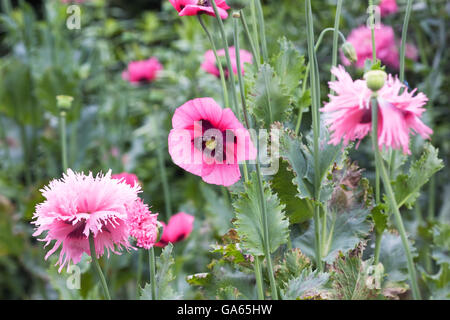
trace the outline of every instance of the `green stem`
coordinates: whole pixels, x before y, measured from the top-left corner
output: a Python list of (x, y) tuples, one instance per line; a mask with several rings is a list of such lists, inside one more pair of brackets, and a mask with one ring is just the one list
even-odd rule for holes
[[(339, 28), (341, 13), (342, 8), (343, 0), (338, 0), (336, 10), (335, 20), (333, 38), (332, 59), (332, 67), (336, 67), (337, 66), (338, 46), (338, 40)], [(331, 81), (333, 81), (336, 79), (334, 74), (332, 74), (331, 77)]]
[[(239, 17), (235, 17), (237, 18), (233, 18), (233, 29), (235, 49), (236, 61), (238, 78), (241, 102), (244, 119), (247, 129), (250, 127), (246, 104), (245, 95), (245, 88), (242, 73), (240, 54), (240, 47), (239, 36), (238, 21)], [(244, 177), (246, 182), (248, 181), (248, 170), (246, 160), (243, 164), (244, 173)]]
[(163, 148), (161, 144), (157, 146), (157, 152), (159, 167), (162, 182), (163, 186), (163, 190), (165, 205), (166, 220), (167, 222), (172, 213), (170, 194), (169, 186), (166, 169)]
[(136, 298), (138, 299), (140, 295), (141, 282), (142, 274), (143, 253), (143, 251), (142, 250), (138, 250), (138, 259), (137, 272), (136, 291)]
[(381, 246), (382, 234), (380, 234), (377, 232), (376, 231), (375, 238), (375, 244), (374, 261), (374, 265), (376, 265), (379, 263), (379, 259)]
[(375, 32), (374, 27), (375, 29), (374, 11), (373, 8), (374, 8), (373, 4), (373, 0), (369, 0), (369, 7), (371, 8), (370, 17), (371, 24), (370, 25), (371, 32), (372, 48), (372, 60), (374, 64), (376, 61), (376, 47), (375, 36)]
[(251, 35), (249, 30), (248, 25), (246, 20), (244, 11), (242, 10), (239, 11), (241, 21), (244, 28), (245, 33), (251, 49), (253, 57), (254, 60), (258, 70), (259, 70), (260, 64), (260, 57), (258, 53)]
[(408, 0), (406, 10), (406, 12), (403, 24), (401, 41), (400, 54), (400, 65), (399, 78), (402, 83), (404, 83), (405, 77), (405, 52), (406, 42), (408, 27), (412, 9), (412, 6), (413, 0)]
[(258, 26), (256, 8), (256, 1), (258, 0), (252, 0), (251, 5), (252, 28), (253, 32), (253, 38), (258, 59), (257, 60), (259, 65), (261, 63), (260, 52), (259, 37), (258, 30)]
[(156, 265), (155, 260), (154, 247), (151, 247), (150, 251), (149, 249), (149, 259), (150, 279), (152, 296), (152, 300), (158, 300), (156, 289)]
[(263, 60), (265, 62), (269, 61), (268, 60), (268, 53), (266, 37), (265, 32), (265, 25), (262, 7), (260, 0), (255, 0), (257, 19), (258, 19), (259, 31), (261, 39), (261, 44)]
[(222, 87), (225, 106), (229, 106), (229, 101), (228, 92), (226, 84), (225, 77), (221, 61), (219, 58), (214, 41), (201, 16), (202, 15), (197, 15), (199, 22), (206, 34), (209, 40), (216, 60), (216, 64), (217, 64), (219, 70)]
[[(314, 47), (315, 52), (318, 52), (317, 51), (320, 46), (325, 34), (330, 31), (334, 31), (334, 28), (327, 28), (323, 30), (322, 30), (316, 43)], [(308, 62), (305, 73), (304, 78), (302, 82), (302, 93), (306, 91), (306, 87), (308, 80), (308, 79), (310, 72), (310, 62)], [(298, 116), (295, 131), (296, 135), (298, 135), (300, 130), (302, 120), (303, 112), (300, 112), (301, 111), (300, 109)], [(346, 39), (342, 32), (338, 31), (338, 35), (340, 36), (343, 43), (345, 43)]]
[(211, 0), (211, 2), (218, 24), (224, 46), (225, 55), (227, 64), (228, 72), (228, 77), (231, 88), (231, 93), (233, 105), (232, 108), (237, 114), (237, 108), (238, 104), (236, 95), (235, 84), (235, 79), (229, 52), (229, 47), (227, 38), (223, 22), (220, 16), (217, 5), (216, 6), (215, 0)]
[(307, 37), (309, 62), (313, 66), (310, 70), (310, 86), (312, 91), (311, 95), (312, 99), (312, 110), (311, 108), (313, 127), (313, 142), (314, 148), (313, 152), (314, 158), (314, 197), (315, 203), (314, 214), (315, 236), (315, 251), (316, 261), (319, 271), (323, 271), (321, 246), (320, 223), (320, 208), (317, 202), (319, 201), (320, 197), (319, 149), (319, 142), (320, 132), (318, 111), (320, 102), (320, 92), (317, 84), (316, 73), (316, 60), (314, 44), (314, 33), (312, 21), (312, 15), (311, 0), (305, 1), (306, 7)]
[[(242, 77), (242, 73), (240, 61), (240, 53), (239, 55), (240, 48), (238, 26), (238, 22), (235, 17), (233, 23), (234, 38), (236, 53), (236, 59), (239, 87), (240, 88), (241, 104), (243, 112), (245, 125), (248, 130), (250, 127), (250, 122), (248, 116), (245, 98), (245, 89)], [(261, 208), (263, 213), (263, 219), (264, 233), (265, 247), (268, 246), (268, 237), (267, 216), (264, 201), (263, 188), (260, 176), (261, 176), (259, 165), (257, 161), (257, 169), (260, 197)], [(259, 261), (259, 257), (255, 257), (255, 265), (254, 270), (258, 288), (258, 299), (264, 300), (263, 286), (262, 281), (262, 272)], [(277, 300), (277, 292), (273, 276), (270, 254), (267, 249), (265, 253), (268, 262), (269, 270), (269, 274), (272, 291), (272, 298)], [(248, 182), (248, 176), (246, 164), (244, 162), (245, 176), (245, 181)], [(259, 143), (258, 145), (258, 151), (259, 149)]]
[(264, 300), (264, 294), (262, 276), (262, 272), (259, 258), (260, 257), (256, 256), (254, 258), (254, 271), (256, 280), (257, 288), (258, 300)]
[(378, 124), (378, 106), (376, 96), (372, 98), (372, 126), (373, 146), (375, 155), (375, 159), (380, 171), (387, 197), (389, 201), (390, 207), (393, 211), (396, 223), (402, 242), (407, 260), (408, 271), (412, 288), (413, 298), (420, 301), (421, 297), (417, 282), (416, 273), (408, 239), (406, 233), (403, 222), (391, 184), (390, 179), (383, 163), (383, 161), (378, 144), (378, 136), (377, 132)]
[(436, 187), (436, 178), (434, 174), (430, 179), (429, 186), (428, 208), (428, 219), (430, 222), (434, 220), (435, 215), (435, 211)]
[(104, 276), (98, 261), (96, 253), (95, 244), (95, 240), (94, 240), (92, 232), (91, 232), (89, 236), (90, 254), (96, 270), (97, 274), (100, 279), (104, 292), (105, 296), (107, 300), (111, 300), (111, 299), (105, 277)]
[(66, 112), (61, 110), (60, 115), (60, 128), (61, 148), (62, 160), (63, 172), (66, 172), (68, 168), (67, 153), (66, 129)]

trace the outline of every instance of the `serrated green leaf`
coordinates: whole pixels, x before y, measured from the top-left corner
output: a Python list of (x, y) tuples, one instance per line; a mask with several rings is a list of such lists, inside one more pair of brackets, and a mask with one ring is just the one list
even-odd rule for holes
[(285, 252), (284, 258), (279, 265), (275, 266), (275, 277), (278, 284), (280, 288), (284, 288), (289, 281), (290, 280), (299, 276), (304, 269), (311, 266), (311, 262), (308, 257), (303, 254), (299, 248), (295, 248)]
[(198, 273), (196, 274), (190, 275), (186, 277), (186, 282), (192, 286), (206, 286), (211, 283), (212, 275), (209, 273)]
[(286, 288), (282, 294), (284, 300), (292, 300), (315, 299), (322, 299), (328, 295), (324, 289), (324, 285), (328, 282), (329, 278), (329, 274), (325, 273), (320, 273), (316, 271), (313, 272), (309, 269), (304, 269), (299, 276), (290, 280), (287, 285)]
[[(235, 225), (243, 247), (251, 254), (257, 256), (263, 256), (265, 251), (264, 232), (259, 195), (258, 182), (256, 172), (252, 172), (250, 181), (245, 184), (245, 193), (241, 193), (238, 198), (233, 204), (236, 211), (236, 218)], [(264, 200), (266, 205), (267, 221), (269, 227), (268, 242), (269, 248), (267, 248), (271, 254), (281, 245), (287, 242), (289, 228), (289, 223), (284, 214), (284, 205), (280, 204), (278, 197), (272, 191), (268, 185), (264, 182)]]
[(304, 222), (312, 218), (314, 212), (313, 201), (307, 198), (297, 198), (298, 192), (297, 186), (293, 182), (295, 176), (288, 162), (281, 159), (278, 172), (273, 177), (271, 185), (273, 189), (277, 194), (282, 204), (285, 204), (285, 212), (291, 224)]
[[(173, 246), (170, 242), (162, 251), (160, 256), (156, 258), (156, 294), (158, 299), (163, 300), (176, 300), (180, 298), (180, 295), (175, 292), (169, 283), (175, 279), (173, 275), (172, 267), (174, 264), (174, 260), (172, 256)], [(152, 298), (151, 284), (147, 283), (141, 292), (140, 300), (151, 300)]]
[(371, 273), (372, 265), (372, 260), (362, 261), (360, 255), (352, 256), (354, 255), (347, 255), (345, 256), (341, 256), (333, 263), (333, 274), (332, 278), (333, 282), (333, 291), (334, 298), (341, 300), (365, 300), (374, 299), (378, 297), (380, 291), (381, 290), (373, 286), (372, 281), (369, 277)]
[(427, 183), (430, 177), (443, 168), (443, 161), (438, 158), (438, 149), (434, 148), (430, 143), (426, 143), (424, 151), (420, 159), (411, 164), (408, 174), (401, 174), (397, 176), (396, 180), (391, 183), (393, 187), (399, 208), (404, 205), (408, 208), (411, 209), (419, 195), (420, 188)]
[(433, 245), (432, 256), (438, 265), (446, 264), (450, 265), (450, 225), (446, 224), (442, 224), (434, 226), (433, 231)]
[[(385, 231), (381, 239), (379, 260), (383, 265), (387, 274), (386, 281), (391, 282), (399, 282), (407, 280), (408, 278), (407, 260), (402, 243), (401, 239), (399, 235), (390, 233)], [(415, 257), (417, 255), (414, 246), (408, 246), (413, 249), (412, 253)]]
[(383, 234), (384, 230), (386, 230), (388, 222), (388, 218), (389, 218), (388, 214), (386, 213), (386, 209), (387, 209), (386, 205), (382, 203), (383, 204), (379, 204), (372, 209), (371, 214), (372, 220), (374, 221), (375, 227), (375, 232), (380, 235)]
[(286, 120), (288, 113), (291, 109), (291, 98), (284, 87), (282, 86), (280, 78), (276, 75), (273, 68), (268, 64), (263, 64), (260, 69), (252, 85), (249, 89), (248, 102), (249, 109), (257, 119), (263, 122), (264, 127), (268, 129), (273, 122), (277, 121), (282, 122)]
[[(338, 257), (339, 253), (345, 254), (356, 247), (369, 233), (371, 229), (371, 224), (367, 219), (369, 211), (366, 209), (361, 208), (359, 209), (355, 209), (347, 213), (336, 214), (332, 213), (328, 215), (327, 224), (327, 243), (324, 247), (323, 256), (322, 260), (330, 264)], [(315, 261), (315, 254), (314, 247), (315, 243), (314, 228), (314, 221), (311, 221), (309, 227), (305, 233), (293, 240), (293, 245), (299, 248), (309, 257)]]
[(274, 67), (276, 73), (280, 79), (282, 87), (286, 88), (288, 94), (292, 95), (299, 85), (301, 81), (304, 77), (306, 69), (305, 63), (305, 59), (295, 47), (295, 45), (284, 37), (278, 40), (280, 47), (280, 51), (272, 60), (272, 64)]

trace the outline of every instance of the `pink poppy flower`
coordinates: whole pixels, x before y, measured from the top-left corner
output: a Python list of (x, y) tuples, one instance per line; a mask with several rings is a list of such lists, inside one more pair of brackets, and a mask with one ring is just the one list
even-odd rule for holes
[(147, 60), (135, 61), (129, 63), (127, 70), (122, 73), (122, 78), (132, 83), (149, 82), (153, 81), (158, 75), (163, 68), (163, 67), (157, 58), (153, 57)]
[(42, 204), (37, 204), (32, 223), (38, 226), (33, 236), (38, 236), (46, 232), (45, 238), (40, 240), (46, 242), (45, 247), (52, 241), (57, 241), (52, 249), (46, 254), (45, 259), (52, 255), (62, 244), (62, 249), (57, 262), (60, 266), (59, 271), (71, 261), (76, 265), (80, 260), (83, 253), (90, 254), (90, 250), (88, 237), (93, 234), (97, 257), (103, 256), (106, 248), (109, 257), (110, 250), (118, 255), (123, 246), (128, 250), (131, 246), (128, 241), (129, 231), (126, 206), (135, 202), (141, 189), (137, 183), (133, 188), (124, 182), (111, 178), (111, 170), (105, 175), (99, 174), (94, 178), (91, 172), (87, 176), (82, 173), (75, 173), (69, 169), (62, 179), (52, 181), (41, 191), (46, 200)]
[(138, 179), (136, 175), (131, 173), (124, 172), (119, 174), (114, 174), (110, 177), (113, 179), (123, 180), (124, 182), (132, 187), (139, 183)]
[[(210, 0), (169, 0), (175, 9), (179, 12), (179, 16), (191, 16), (199, 14), (204, 13), (211, 16), (215, 16), (214, 10)], [(229, 16), (226, 10), (230, 9), (225, 0), (215, 0), (221, 19), (225, 19)]]
[[(375, 43), (377, 58), (384, 64), (393, 68), (398, 69), (399, 67), (399, 54), (394, 32), (392, 27), (383, 25), (381, 24), (379, 28), (375, 27)], [(350, 35), (347, 37), (347, 41), (351, 43), (355, 49), (357, 54), (357, 62), (355, 63), (358, 68), (363, 68), (366, 59), (372, 59), (372, 50), (371, 29), (364, 25), (350, 31)], [(345, 66), (346, 65), (350, 65), (350, 62), (341, 51), (341, 58)]]
[(172, 216), (166, 226), (162, 221), (161, 223), (163, 226), (163, 232), (160, 241), (155, 245), (159, 247), (163, 247), (170, 243), (174, 244), (187, 238), (193, 230), (194, 216), (188, 214), (181, 212)]
[[(409, 143), (409, 132), (420, 134), (424, 139), (429, 139), (433, 131), (422, 122), (420, 118), (425, 111), (423, 107), (428, 99), (422, 92), (416, 93), (416, 89), (410, 92), (398, 79), (389, 75), (383, 88), (378, 91), (379, 118), (378, 135), (379, 147), (402, 149), (404, 153), (410, 154)], [(358, 80), (354, 81), (341, 65), (340, 68), (332, 68), (332, 73), (336, 75), (337, 81), (329, 82), (329, 87), (336, 92), (336, 95), (329, 95), (330, 101), (320, 110), (327, 114), (325, 122), (332, 133), (330, 143), (337, 145), (343, 140), (345, 146), (351, 141), (363, 139), (371, 130), (371, 105), (370, 101), (371, 91), (367, 88), (365, 80)], [(401, 87), (405, 89), (403, 93), (399, 95)]]
[(237, 182), (241, 178), (238, 162), (256, 159), (256, 150), (250, 138), (250, 134), (238, 120), (231, 109), (223, 109), (211, 98), (198, 98), (187, 102), (175, 110), (172, 122), (173, 128), (170, 133), (168, 140), (169, 152), (175, 164), (191, 173), (202, 177), (206, 183), (229, 186)]
[[(202, 69), (209, 73), (219, 77), (220, 73), (214, 53), (212, 50), (208, 50), (204, 56), (204, 61), (201, 66)], [(240, 50), (240, 58), (242, 74), (244, 74), (244, 64), (247, 63), (252, 64), (253, 60), (252, 54), (245, 50)], [(233, 72), (236, 76), (238, 71), (237, 68), (236, 54), (235, 47), (229, 47), (229, 51)], [(217, 51), (218, 57), (225, 57), (225, 51), (226, 50), (222, 49)], [(226, 75), (228, 76), (228, 70), (224, 70)]]
[(380, 12), (382, 17), (392, 14), (394, 14), (398, 12), (398, 7), (396, 1), (397, 0), (381, 0), (379, 4)]
[(128, 214), (128, 224), (130, 228), (130, 236), (135, 238), (137, 242), (137, 246), (148, 250), (156, 243), (158, 236), (158, 222), (157, 220), (158, 214), (152, 214), (147, 205), (146, 206), (140, 198), (132, 204), (127, 206)]

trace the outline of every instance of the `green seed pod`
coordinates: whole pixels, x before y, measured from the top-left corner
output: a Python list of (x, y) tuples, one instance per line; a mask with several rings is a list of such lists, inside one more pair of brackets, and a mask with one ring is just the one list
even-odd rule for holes
[(367, 86), (371, 91), (376, 92), (381, 89), (384, 85), (387, 78), (387, 75), (385, 71), (381, 70), (372, 70), (365, 73), (364, 78), (366, 80)]
[(349, 42), (345, 42), (342, 46), (341, 48), (344, 55), (351, 63), (353, 63), (357, 62), (357, 56), (356, 51), (353, 45)]
[(70, 109), (72, 105), (74, 98), (70, 96), (61, 95), (57, 95), (59, 96), (56, 96), (57, 104), (58, 108), (62, 111), (66, 111)]
[(232, 9), (239, 10), (245, 8), (247, 4), (248, 0), (228, 0), (227, 3)]

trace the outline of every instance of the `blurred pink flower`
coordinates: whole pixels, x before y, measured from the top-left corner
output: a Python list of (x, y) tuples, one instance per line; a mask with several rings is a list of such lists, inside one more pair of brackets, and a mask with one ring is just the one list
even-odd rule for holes
[[(428, 99), (422, 92), (416, 94), (417, 89), (410, 92), (398, 79), (389, 75), (384, 87), (378, 91), (379, 118), (378, 135), (379, 147), (402, 149), (405, 154), (410, 154), (409, 143), (409, 136), (410, 132), (419, 134), (424, 138), (428, 139), (433, 131), (420, 120), (421, 114), (426, 111), (423, 107)], [(371, 130), (371, 91), (367, 88), (365, 80), (358, 80), (354, 81), (341, 65), (340, 68), (332, 68), (332, 73), (336, 75), (337, 81), (329, 82), (329, 87), (336, 92), (336, 95), (329, 95), (330, 101), (320, 111), (327, 113), (325, 122), (329, 127), (332, 134), (330, 143), (337, 145), (343, 138), (345, 146), (351, 141), (363, 139)], [(405, 89), (403, 93), (399, 95), (401, 87)]]
[(129, 62), (127, 70), (122, 73), (122, 78), (132, 83), (149, 82), (153, 81), (158, 75), (163, 68), (163, 67), (157, 58), (153, 57), (146, 60), (137, 61)]
[[(399, 52), (400, 42), (396, 38), (392, 27), (380, 24), (379, 28), (375, 26), (375, 42), (377, 58), (384, 64), (392, 68), (397, 69), (399, 68)], [(371, 29), (364, 25), (352, 30), (346, 41), (351, 43), (355, 49), (357, 54), (357, 62), (354, 64), (359, 68), (363, 68), (366, 59), (372, 59), (372, 48)], [(410, 59), (415, 60), (418, 58), (417, 49), (413, 44), (407, 44), (406, 49), (405, 56)], [(350, 65), (350, 61), (346, 58), (341, 49), (341, 59), (344, 65)]]
[(397, 5), (396, 0), (381, 0), (379, 4), (381, 16), (383, 17), (391, 14), (395, 14), (398, 10), (398, 6)]
[[(215, 17), (214, 11), (210, 0), (169, 0), (175, 9), (179, 12), (179, 16), (191, 16), (203, 13), (210, 15)], [(230, 9), (225, 0), (215, 0), (221, 19), (225, 19), (229, 16), (226, 10)]]
[(163, 247), (170, 243), (174, 244), (187, 238), (193, 230), (194, 216), (181, 212), (172, 216), (166, 226), (162, 221), (161, 223), (163, 226), (163, 232), (160, 241), (155, 245), (159, 247)]
[[(383, 25), (381, 24), (379, 28), (375, 27), (375, 43), (377, 58), (384, 64), (396, 69), (399, 67), (399, 56), (397, 44), (392, 27)], [(363, 68), (366, 59), (372, 59), (372, 50), (371, 29), (364, 25), (354, 29), (353, 29), (347, 39), (355, 48), (357, 55), (357, 62), (355, 63), (358, 68)], [(341, 58), (345, 66), (350, 64), (349, 60), (341, 53)]]
[(119, 174), (114, 174), (110, 177), (113, 179), (123, 180), (124, 182), (132, 187), (133, 187), (137, 184), (139, 184), (139, 182), (137, 177), (135, 174), (124, 172), (123, 172)]
[[(208, 50), (204, 56), (204, 61), (201, 66), (203, 70), (214, 75), (218, 77), (220, 76), (219, 68), (218, 68), (216, 59), (212, 50)], [(244, 74), (244, 64), (247, 63), (251, 64), (253, 60), (252, 54), (245, 50), (240, 50), (240, 59), (242, 74)], [(238, 71), (237, 69), (236, 54), (235, 47), (229, 47), (229, 51), (233, 72), (236, 76)], [(222, 49), (217, 51), (218, 57), (225, 57), (225, 51), (226, 50)], [(228, 70), (224, 69), (225, 75), (229, 76), (228, 75)]]
[(256, 159), (256, 150), (250, 138), (249, 133), (238, 120), (231, 109), (223, 109), (211, 98), (198, 98), (187, 102), (175, 110), (172, 122), (173, 128), (170, 132), (168, 142), (170, 154), (174, 163), (189, 172), (202, 177), (206, 183), (229, 186), (237, 182), (241, 178), (238, 161), (251, 160)]
[(132, 205), (127, 205), (128, 215), (128, 224), (130, 228), (130, 236), (135, 238), (137, 242), (137, 246), (148, 250), (156, 243), (158, 236), (158, 222), (157, 220), (158, 214), (152, 214), (147, 205), (139, 198)]
[(46, 237), (40, 240), (46, 242), (45, 247), (52, 241), (57, 241), (52, 249), (46, 254), (45, 259), (52, 255), (62, 244), (62, 249), (57, 262), (60, 266), (59, 271), (71, 261), (75, 264), (80, 261), (83, 253), (90, 254), (90, 250), (88, 237), (93, 234), (97, 257), (103, 256), (105, 250), (118, 254), (122, 247), (130, 249), (126, 206), (135, 202), (141, 189), (137, 183), (133, 188), (123, 182), (111, 178), (111, 170), (105, 175), (99, 174), (94, 178), (91, 172), (87, 176), (82, 173), (75, 173), (69, 169), (62, 179), (51, 181), (48, 186), (44, 187), (41, 191), (46, 200), (42, 204), (37, 204), (32, 223), (38, 226), (33, 236), (38, 236), (46, 231)]

